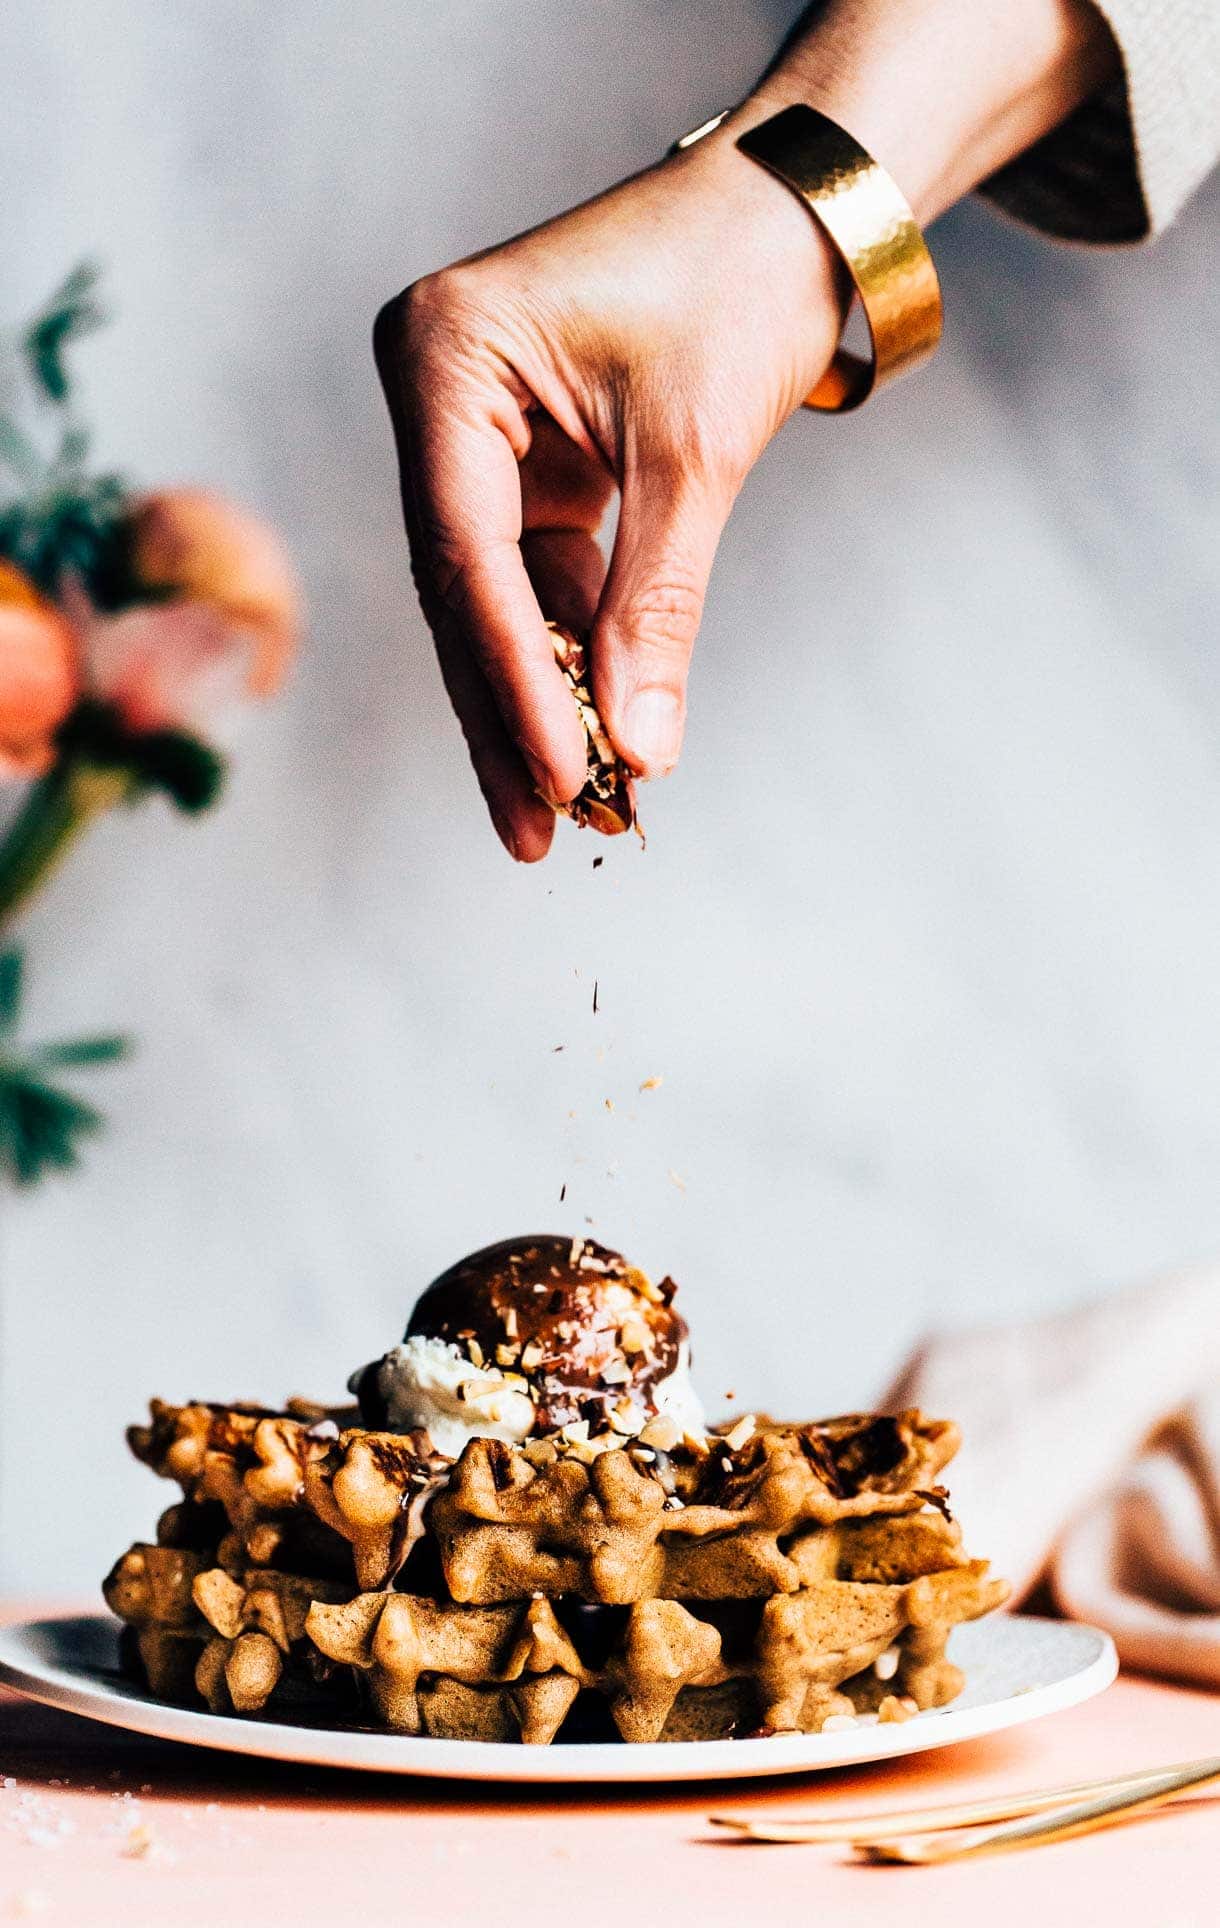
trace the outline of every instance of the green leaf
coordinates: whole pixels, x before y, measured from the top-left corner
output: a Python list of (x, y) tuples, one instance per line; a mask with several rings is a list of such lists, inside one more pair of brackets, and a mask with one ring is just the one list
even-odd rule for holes
[(81, 701), (56, 734), (56, 743), (62, 760), (75, 766), (128, 772), (133, 780), (128, 799), (133, 802), (149, 790), (162, 790), (183, 811), (194, 814), (210, 806), (221, 792), (225, 774), (224, 758), (206, 743), (182, 730), (130, 731), (115, 708), (92, 699)]
[(7, 1035), (14, 1029), (20, 1010), (23, 974), (23, 955), (19, 948), (10, 948), (0, 954), (0, 1035)]
[(103, 1123), (100, 1112), (69, 1094), (31, 1076), (22, 1066), (0, 1066), (0, 1163), (20, 1185), (31, 1185), (51, 1170), (69, 1168), (78, 1162), (78, 1141), (82, 1136), (97, 1131)]
[(65, 358), (68, 347), (82, 336), (99, 328), (107, 318), (95, 296), (98, 270), (94, 264), (83, 263), (74, 268), (26, 330), (22, 345), (33, 380), (53, 404), (62, 405), (68, 398), (71, 386)]
[(148, 733), (132, 739), (131, 766), (146, 785), (163, 790), (180, 809), (189, 814), (197, 814), (210, 807), (221, 793), (225, 775), (225, 763), (221, 755), (209, 746), (186, 732), (168, 730)]
[(29, 1054), (29, 1062), (40, 1067), (51, 1066), (87, 1067), (116, 1062), (125, 1058), (130, 1052), (130, 1040), (118, 1033), (55, 1043), (35, 1047)]
[(62, 476), (47, 488), (6, 508), (0, 516), (0, 554), (20, 567), (45, 594), (55, 598), (69, 575), (80, 581), (97, 607), (111, 610), (132, 599), (133, 586), (125, 517), (127, 492), (118, 476), (105, 475), (98, 477)]

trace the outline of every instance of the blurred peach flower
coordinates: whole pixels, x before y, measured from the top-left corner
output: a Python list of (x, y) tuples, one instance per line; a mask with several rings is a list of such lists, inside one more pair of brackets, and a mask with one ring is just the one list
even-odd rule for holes
[(53, 734), (71, 710), (79, 692), (78, 651), (72, 624), (55, 605), (43, 597), (18, 567), (0, 559), (0, 778), (24, 778), (41, 774), (53, 761)]
[(198, 730), (219, 711), (247, 698), (268, 697), (280, 687), (296, 649), (301, 622), (301, 599), (293, 570), (279, 539), (262, 523), (222, 499), (200, 490), (160, 491), (137, 500), (128, 519), (129, 562), (135, 584), (155, 598), (108, 615), (91, 614), (85, 633), (86, 678), (91, 693), (114, 706), (132, 731), (143, 732), (168, 728)]

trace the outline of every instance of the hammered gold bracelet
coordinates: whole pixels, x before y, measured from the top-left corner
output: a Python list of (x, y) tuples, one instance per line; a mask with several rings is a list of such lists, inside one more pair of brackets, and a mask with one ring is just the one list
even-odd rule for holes
[[(870, 338), (872, 355), (864, 358), (839, 345), (827, 369), (805, 400), (804, 407), (840, 413), (858, 407), (875, 389), (929, 359), (939, 342), (942, 320), (940, 289), (933, 261), (913, 213), (894, 181), (850, 134), (822, 112), (796, 103), (739, 135), (736, 146), (778, 178), (809, 208), (841, 257), (857, 293)], [(725, 110), (675, 142), (675, 152), (690, 148), (721, 125), (731, 110)]]

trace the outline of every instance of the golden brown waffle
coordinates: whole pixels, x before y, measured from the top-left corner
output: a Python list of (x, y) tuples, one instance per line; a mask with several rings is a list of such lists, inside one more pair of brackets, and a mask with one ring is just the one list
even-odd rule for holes
[(177, 1702), (193, 1698), (194, 1672), (210, 1631), (195, 1607), (192, 1590), (196, 1578), (209, 1564), (208, 1554), (172, 1546), (137, 1543), (118, 1559), (102, 1586), (108, 1606), (125, 1624), (128, 1657), (156, 1697)]
[(250, 1571), (238, 1578), (218, 1567), (198, 1573), (192, 1585), (193, 1602), (211, 1634), (198, 1659), (194, 1679), (197, 1691), (214, 1713), (253, 1713), (263, 1711), (271, 1700), (326, 1707), (347, 1699), (348, 1680), (326, 1665), (316, 1666), (317, 1656), (305, 1633), (306, 1618), (314, 1603), (336, 1603), (348, 1597), (341, 1585), (272, 1571)]
[(999, 1605), (1007, 1589), (986, 1577), (986, 1563), (966, 1563), (903, 1585), (827, 1580), (728, 1615), (721, 1606), (652, 1599), (622, 1609), (588, 1609), (594, 1637), (610, 1646), (596, 1661), (580, 1648), (581, 1629), (568, 1627), (548, 1600), (466, 1607), (395, 1593), (362, 1594), (346, 1604), (312, 1606), (305, 1621), (308, 1635), (324, 1655), (364, 1674), (378, 1723), (399, 1731), (456, 1738), (511, 1739), (539, 1745), (551, 1742), (581, 1694), (604, 1702), (619, 1736), (629, 1742), (716, 1737), (743, 1731), (817, 1731), (828, 1717), (879, 1714), (887, 1704), (910, 1712), (943, 1704), (961, 1689), (961, 1673), (943, 1657), (949, 1628)]
[(325, 1453), (339, 1432), (338, 1421), (352, 1422), (354, 1409), (330, 1410), (300, 1402), (284, 1413), (251, 1406), (225, 1406), (195, 1402), (180, 1407), (152, 1400), (149, 1424), (129, 1428), (127, 1436), (132, 1452), (159, 1475), (176, 1481), (184, 1494), (183, 1517), (188, 1520), (196, 1510), (221, 1511), (230, 1531), (219, 1547), (220, 1564), (234, 1567), (281, 1565), (299, 1572), (343, 1574), (350, 1570), (350, 1557), (344, 1544), (303, 1503), (303, 1473), (312, 1457)]
[[(891, 1420), (855, 1416), (817, 1426), (764, 1428), (738, 1443), (712, 1436), (709, 1450), (692, 1443), (668, 1452), (634, 1443), (591, 1457), (565, 1456), (543, 1440), (519, 1448), (485, 1438), (470, 1441), (427, 1516), (451, 1597), (461, 1603), (492, 1604), (542, 1594), (622, 1605), (649, 1598), (716, 1599), (795, 1591), (812, 1554), (801, 1542), (851, 1519), (918, 1512), (938, 1496), (934, 1481), (958, 1444), (956, 1428), (909, 1412)], [(369, 1591), (391, 1583), (401, 1563), (405, 1498), (422, 1493), (412, 1455), (397, 1437), (353, 1429), (310, 1459), (304, 1470), (305, 1503), (351, 1545), (358, 1586)]]
[(572, 1431), (516, 1447), (476, 1438), (453, 1464), (433, 1454), (426, 1438), (350, 1426), (353, 1413), (153, 1403), (151, 1424), (129, 1434), (136, 1455), (181, 1486), (184, 1499), (161, 1517), (157, 1546), (134, 1546), (106, 1581), (106, 1598), (127, 1625), (152, 1691), (168, 1698), (201, 1696), (213, 1710), (251, 1713), (293, 1705), (320, 1719), (353, 1715), (358, 1680), (378, 1723), (402, 1732), (546, 1742), (584, 1720), (631, 1741), (816, 1729), (829, 1717), (900, 1718), (953, 1697), (962, 1679), (944, 1655), (949, 1628), (999, 1605), (1006, 1589), (965, 1556), (936, 1479), (957, 1446), (956, 1428), (912, 1412), (889, 1418), (861, 1415), (800, 1427), (740, 1423), (728, 1435), (678, 1441), (660, 1425), (604, 1451)]

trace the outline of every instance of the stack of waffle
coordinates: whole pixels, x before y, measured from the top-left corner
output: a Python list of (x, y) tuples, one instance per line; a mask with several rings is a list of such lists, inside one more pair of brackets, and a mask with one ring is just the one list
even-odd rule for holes
[(153, 1403), (151, 1423), (130, 1431), (133, 1452), (183, 1493), (159, 1521), (156, 1544), (137, 1544), (117, 1562), (105, 1585), (107, 1601), (124, 1622), (128, 1657), (157, 1697), (202, 1700), (214, 1711), (365, 1723), (408, 1734), (535, 1743), (616, 1735), (629, 1742), (702, 1739), (901, 1719), (952, 1699), (963, 1680), (944, 1652), (950, 1628), (998, 1606), (1007, 1589), (964, 1553), (938, 1477), (957, 1446), (956, 1428), (912, 1412), (787, 1426), (743, 1420), (727, 1431), (691, 1431), (658, 1411), (631, 1436), (607, 1435), (595, 1451), (577, 1424), (520, 1441), (473, 1436), (453, 1458), (437, 1453), (427, 1432), (382, 1430), (358, 1423), (358, 1413), (295, 1405), (286, 1411)]

